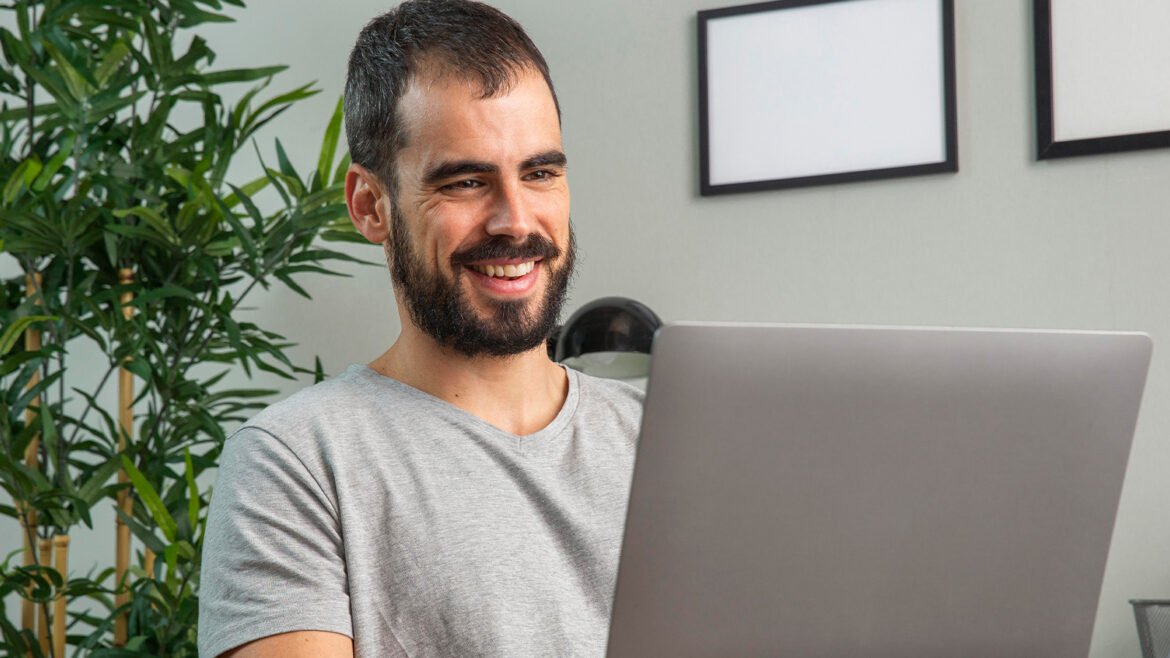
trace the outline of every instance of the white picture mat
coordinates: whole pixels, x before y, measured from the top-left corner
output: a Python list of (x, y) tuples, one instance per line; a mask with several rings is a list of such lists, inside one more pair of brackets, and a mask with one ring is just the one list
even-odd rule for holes
[(711, 19), (707, 25), (709, 181), (712, 185), (792, 178), (937, 163), (946, 161), (944, 74), (941, 4), (938, 0), (852, 0)]
[(1050, 0), (1054, 142), (1170, 130), (1170, 2), (1161, 0)]

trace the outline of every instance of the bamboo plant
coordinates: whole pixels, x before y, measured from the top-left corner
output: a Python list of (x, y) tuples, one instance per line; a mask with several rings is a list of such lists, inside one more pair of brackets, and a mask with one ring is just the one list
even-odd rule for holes
[[(229, 372), (322, 375), (320, 362), (311, 371), (290, 362), (284, 337), (249, 320), (240, 305), (257, 291), (278, 282), (307, 297), (301, 277), (333, 274), (332, 265), (355, 258), (320, 246), (320, 239), (360, 242), (346, 219), (342, 187), (349, 156), (336, 157), (341, 120), (339, 105), (326, 131), (318, 160), (305, 176), (296, 171), (277, 139), (271, 153), (256, 146), (257, 131), (294, 103), (315, 93), (310, 84), (269, 96), (266, 88), (283, 67), (215, 69), (212, 49), (191, 30), (205, 23), (229, 21), (223, 5), (244, 6), (239, 0), (15, 0), (2, 8), (16, 29), (0, 28), (0, 249), (17, 275), (0, 281), (0, 484), (13, 502), (0, 509), (24, 535), (26, 550), (0, 558), (0, 597), (15, 592), (26, 602), (19, 615), (0, 615), (5, 656), (194, 656), (201, 547), (210, 492), (199, 476), (215, 466), (226, 432), (264, 403), (275, 391), (227, 386)], [(115, 507), (118, 525), (109, 533), (135, 537), (143, 549), (129, 557), (125, 539), (105, 564), (82, 565), (68, 559), (70, 529), (93, 524), (90, 511), (101, 504)], [(262, 165), (235, 185), (232, 160), (244, 149), (255, 150)], [(81, 353), (102, 355), (100, 371), (78, 365)], [(225, 102), (225, 88), (240, 98)]]

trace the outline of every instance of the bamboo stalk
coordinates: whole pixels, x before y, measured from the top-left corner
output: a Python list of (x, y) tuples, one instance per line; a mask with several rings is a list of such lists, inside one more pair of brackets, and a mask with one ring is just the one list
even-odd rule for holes
[(65, 657), (66, 621), (66, 610), (67, 606), (66, 589), (68, 558), (69, 535), (59, 534), (52, 539), (55, 552), (55, 567), (62, 579), (62, 584), (58, 589), (53, 615), (53, 638), (54, 656), (61, 658)]
[[(49, 621), (47, 613), (47, 604), (38, 605), (39, 613), (39, 620), (37, 634), (42, 654), (48, 657), (50, 640), (49, 633)], [(51, 565), (52, 551), (52, 540), (48, 538), (39, 538), (39, 548), (40, 564), (43, 566)]]
[[(116, 607), (122, 607), (130, 602), (129, 586), (124, 581), (130, 558), (130, 529), (119, 515), (116, 521), (116, 582), (119, 588), (115, 601)], [(119, 450), (124, 452), (133, 430), (133, 374), (123, 366), (119, 372), (119, 406), (118, 413), (120, 433), (119, 442)], [(127, 613), (123, 612), (115, 619), (115, 630), (114, 647), (123, 647), (126, 643), (128, 634)], [(127, 487), (118, 492), (117, 502), (118, 508), (128, 516), (132, 511), (132, 501)], [(124, 292), (120, 298), (124, 319), (129, 320), (133, 317), (133, 309), (129, 305), (133, 298), (132, 292)], [(129, 285), (133, 279), (133, 271), (127, 268), (119, 270), (119, 284)], [(125, 470), (119, 470), (118, 483), (123, 484), (130, 482)]]
[[(42, 301), (39, 297), (38, 293), (42, 285), (42, 276), (38, 273), (26, 275), (26, 295), (31, 298), (35, 297), (34, 304), (38, 306), (42, 306)], [(25, 350), (30, 351), (40, 350), (42, 346), (42, 335), (39, 329), (28, 328), (25, 332)], [(39, 433), (31, 441), (25, 452), (25, 464), (31, 468), (38, 468), (39, 440)], [(34, 421), (38, 413), (36, 409), (40, 406), (40, 398), (38, 395), (29, 405), (25, 412), (26, 424)], [(38, 370), (33, 375), (28, 384), (26, 390), (30, 389), (40, 383), (40, 374)]]
[[(22, 516), (23, 558), (23, 566), (28, 567), (36, 564), (35, 548), (30, 538), (30, 531), (34, 537), (38, 527), (36, 510), (27, 510), (27, 516)], [(22, 602), (22, 628), (34, 633), (36, 615), (34, 603), (26, 598)], [(39, 434), (34, 436), (26, 450), (24, 457), (25, 465), (35, 470), (39, 470)], [(40, 350), (42, 345), (42, 336), (39, 329), (28, 328), (25, 333), (25, 349), (29, 351)], [(42, 278), (39, 272), (26, 276), (26, 296), (37, 297), (37, 292), (41, 287)], [(37, 415), (36, 409), (41, 403), (38, 395), (29, 405), (25, 412), (25, 424), (33, 423)], [(34, 373), (28, 385), (29, 389), (40, 382), (40, 371)], [(39, 296), (33, 303), (41, 305)], [(30, 584), (27, 589), (31, 593), (32, 586)]]
[[(16, 507), (20, 518), (24, 553), (23, 558), (23, 566), (28, 567), (35, 565), (34, 546), (30, 539), (30, 532), (35, 535), (36, 530), (35, 521), (35, 510), (25, 511), (25, 507), (20, 501), (16, 501)], [(25, 597), (22, 601), (22, 629), (30, 631), (35, 635), (36, 629), (36, 613), (35, 604)], [(31, 591), (31, 585), (25, 589)]]

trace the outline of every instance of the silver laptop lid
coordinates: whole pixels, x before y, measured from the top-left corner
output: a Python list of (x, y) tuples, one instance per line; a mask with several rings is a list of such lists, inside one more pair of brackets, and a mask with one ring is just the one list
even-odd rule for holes
[(612, 658), (656, 656), (720, 656), (879, 657), (938, 656), (1064, 658), (1087, 656), (1111, 535), (1151, 351), (1145, 334), (906, 328), (677, 324), (663, 328), (656, 340), (617, 586), (608, 654)]

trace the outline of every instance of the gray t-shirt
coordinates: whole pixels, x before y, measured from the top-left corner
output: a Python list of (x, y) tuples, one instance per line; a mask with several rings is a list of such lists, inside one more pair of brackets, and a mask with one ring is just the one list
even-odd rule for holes
[(260, 637), (297, 630), (333, 631), (354, 637), (357, 657), (492, 656), (601, 656), (604, 652), (642, 403), (641, 391), (622, 383), (594, 378), (568, 369), (569, 392), (561, 411), (547, 427), (523, 438), (504, 432), (470, 413), (357, 364), (338, 377), (305, 390), (263, 411), (226, 441), (212, 500), (203, 555), (199, 633), (199, 655), (211, 657)]

